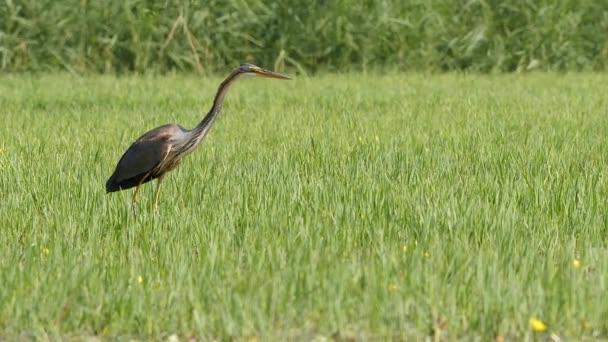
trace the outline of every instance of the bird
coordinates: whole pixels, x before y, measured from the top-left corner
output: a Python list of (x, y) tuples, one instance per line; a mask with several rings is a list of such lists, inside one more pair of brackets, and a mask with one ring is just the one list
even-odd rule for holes
[(261, 68), (253, 64), (245, 63), (235, 68), (219, 86), (210, 109), (197, 126), (192, 129), (187, 129), (177, 124), (167, 124), (153, 129), (142, 135), (134, 142), (130, 146), (118, 161), (114, 171), (106, 183), (106, 192), (109, 193), (129, 189), (135, 187), (132, 199), (132, 207), (133, 215), (137, 216), (137, 194), (142, 185), (157, 178), (154, 200), (154, 210), (157, 212), (160, 187), (167, 173), (176, 168), (184, 157), (192, 152), (202, 141), (212, 127), (221, 111), (226, 93), (237, 80), (249, 76), (265, 77), (286, 80), (291, 79), (288, 76)]

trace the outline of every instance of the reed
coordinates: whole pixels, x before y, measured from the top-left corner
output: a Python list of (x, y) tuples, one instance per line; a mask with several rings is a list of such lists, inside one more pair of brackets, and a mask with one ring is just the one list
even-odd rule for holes
[(608, 64), (608, 1), (544, 0), (470, 0), (397, 0), (275, 1), (253, 0), (205, 1), (152, 1), (130, 0), (112, 2), (81, 0), (4, 0), (0, 7), (0, 69), (6, 72), (67, 70), (77, 73), (161, 73), (175, 71), (206, 73), (227, 69), (242, 61), (253, 62), (280, 70), (291, 69), (304, 73), (322, 70), (335, 71), (388, 69), (406, 70), (504, 72), (531, 70), (604, 70)]

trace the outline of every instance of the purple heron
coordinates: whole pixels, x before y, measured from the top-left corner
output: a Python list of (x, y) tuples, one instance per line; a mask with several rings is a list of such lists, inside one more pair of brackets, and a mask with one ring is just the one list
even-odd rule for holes
[(230, 74), (220, 85), (215, 96), (212, 107), (196, 127), (190, 130), (176, 124), (169, 124), (158, 127), (142, 135), (127, 149), (120, 159), (113, 173), (106, 183), (106, 189), (108, 193), (127, 189), (135, 187), (132, 199), (132, 205), (133, 215), (137, 214), (137, 195), (141, 185), (154, 179), (158, 179), (155, 192), (154, 209), (158, 210), (158, 203), (160, 187), (166, 173), (177, 167), (181, 160), (199, 145), (217, 118), (221, 110), (225, 95), (229, 89), (237, 80), (246, 76), (257, 76), (281, 79), (291, 79), (287, 76), (267, 70), (251, 64), (242, 64), (235, 69)]

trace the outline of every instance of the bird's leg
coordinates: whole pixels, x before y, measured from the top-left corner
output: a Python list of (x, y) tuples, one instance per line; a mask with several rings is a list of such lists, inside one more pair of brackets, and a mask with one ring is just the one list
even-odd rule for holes
[(164, 175), (163, 175), (158, 178), (157, 183), (155, 194), (154, 210), (157, 211), (158, 211), (158, 206), (159, 194), (161, 186), (161, 184), (164, 178)]
[(132, 199), (132, 206), (133, 216), (136, 217), (137, 215), (137, 202), (136, 197), (140, 188), (141, 185), (148, 175), (147, 175), (143, 177), (142, 178), (137, 185), (134, 192)]
[(133, 216), (136, 217), (137, 215), (137, 205), (136, 196), (139, 190), (140, 186), (140, 184), (137, 185), (132, 198), (132, 208)]

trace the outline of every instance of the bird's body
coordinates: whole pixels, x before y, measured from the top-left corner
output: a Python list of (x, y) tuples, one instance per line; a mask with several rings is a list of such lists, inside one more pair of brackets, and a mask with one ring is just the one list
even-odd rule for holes
[(252, 76), (256, 75), (282, 79), (289, 79), (283, 75), (259, 68), (250, 64), (242, 64), (231, 73), (219, 87), (212, 106), (208, 113), (196, 127), (190, 130), (184, 128), (176, 124), (169, 124), (158, 127), (146, 133), (139, 138), (128, 148), (119, 161), (112, 175), (106, 183), (106, 192), (113, 192), (136, 187), (132, 201), (134, 215), (136, 211), (136, 196), (140, 186), (154, 179), (158, 179), (155, 197), (155, 208), (157, 208), (160, 185), (166, 173), (176, 168), (184, 157), (193, 151), (204, 138), (220, 113), (225, 94), (234, 81), (243, 76)]
[(156, 128), (146, 133), (136, 140), (123, 155), (118, 164), (114, 172), (107, 182), (106, 187), (106, 192), (113, 192), (128, 189), (155, 179), (172, 170), (179, 164), (180, 159), (176, 159), (176, 152), (173, 148), (177, 136), (186, 136), (189, 132), (183, 128), (175, 124), (168, 124)]

